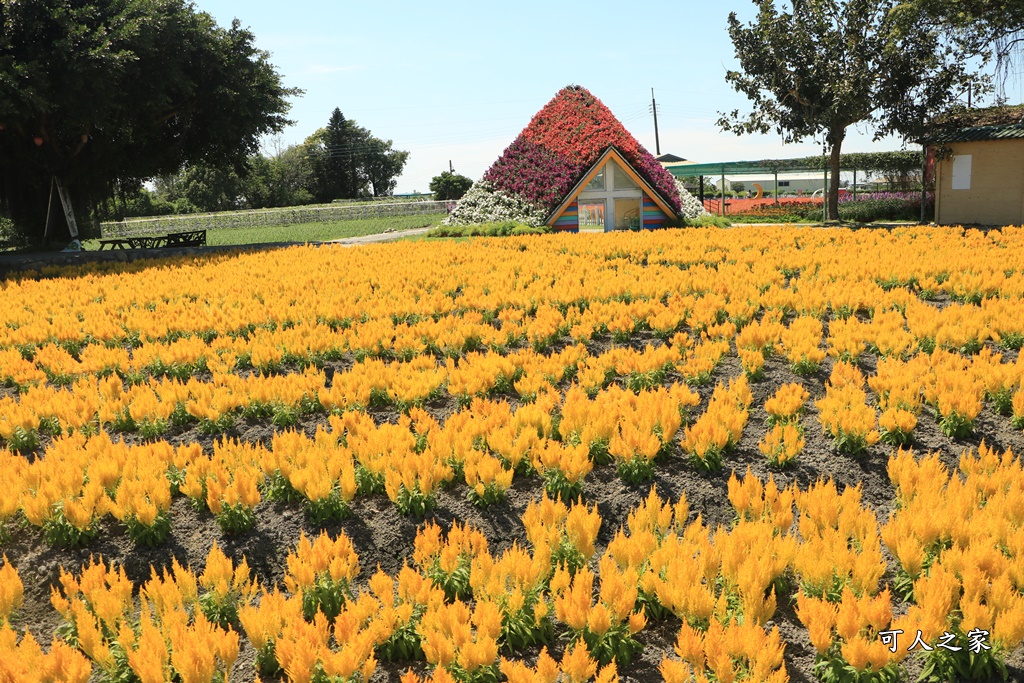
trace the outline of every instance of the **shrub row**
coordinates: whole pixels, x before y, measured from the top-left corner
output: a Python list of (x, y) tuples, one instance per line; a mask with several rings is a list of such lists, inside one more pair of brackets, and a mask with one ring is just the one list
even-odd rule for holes
[(442, 225), (431, 230), (427, 233), (427, 237), (435, 237), (502, 236), (510, 236), (544, 234), (552, 231), (551, 227), (543, 226), (536, 227), (512, 221), (501, 221), (497, 222), (467, 225)]

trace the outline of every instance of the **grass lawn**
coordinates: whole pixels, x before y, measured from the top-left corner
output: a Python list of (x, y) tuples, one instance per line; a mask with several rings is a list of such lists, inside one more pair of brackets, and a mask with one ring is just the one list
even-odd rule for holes
[[(215, 246), (292, 242), (300, 243), (324, 241), (382, 233), (389, 229), (397, 231), (437, 225), (444, 219), (445, 214), (426, 214), (422, 215), (309, 223), (281, 226), (272, 226), (252, 228), (213, 229), (207, 230), (207, 245)], [(94, 239), (83, 241), (83, 247), (88, 251), (99, 250), (99, 241)]]

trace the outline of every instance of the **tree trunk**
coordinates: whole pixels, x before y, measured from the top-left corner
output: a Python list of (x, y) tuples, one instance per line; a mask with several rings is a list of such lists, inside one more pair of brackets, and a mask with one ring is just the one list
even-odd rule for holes
[(828, 220), (838, 220), (839, 216), (838, 207), (840, 180), (840, 163), (842, 143), (845, 137), (845, 127), (831, 130), (827, 139), (830, 146), (830, 177), (829, 189), (827, 197), (828, 215)]

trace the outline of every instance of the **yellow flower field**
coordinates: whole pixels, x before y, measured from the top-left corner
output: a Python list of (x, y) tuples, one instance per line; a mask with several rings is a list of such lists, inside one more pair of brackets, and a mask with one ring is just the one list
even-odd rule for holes
[(926, 680), (1024, 680), (1024, 360), (1024, 227), (985, 232), (950, 228), (867, 230), (774, 228), (535, 236), (342, 248), (325, 246), (19, 273), (0, 285), (0, 681), (276, 681), (350, 683), (378, 680), (475, 683), (638, 680), (887, 683), (910, 675)]

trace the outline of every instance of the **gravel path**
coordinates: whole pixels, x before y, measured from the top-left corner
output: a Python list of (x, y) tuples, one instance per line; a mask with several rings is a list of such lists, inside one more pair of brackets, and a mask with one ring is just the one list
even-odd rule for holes
[(428, 227), (419, 228), (381, 233), (357, 237), (345, 238), (323, 242), (326, 244), (339, 244), (347, 246), (352, 246), (362, 244), (378, 243), (392, 241), (406, 237), (426, 234), (432, 228)]

